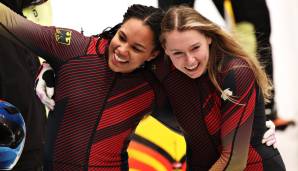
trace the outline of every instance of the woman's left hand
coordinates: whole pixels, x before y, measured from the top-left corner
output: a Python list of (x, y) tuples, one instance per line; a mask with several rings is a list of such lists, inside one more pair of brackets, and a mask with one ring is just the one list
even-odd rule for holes
[(276, 150), (277, 146), (277, 141), (275, 135), (275, 127), (274, 123), (270, 120), (268, 121), (266, 121), (266, 127), (269, 128), (265, 133), (262, 140), (262, 143), (268, 145), (266, 146), (270, 146), (273, 145), (273, 149), (274, 147)]

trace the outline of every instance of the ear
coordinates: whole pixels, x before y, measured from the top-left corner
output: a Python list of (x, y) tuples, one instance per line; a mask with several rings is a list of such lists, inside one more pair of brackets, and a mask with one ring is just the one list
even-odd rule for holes
[(157, 50), (151, 53), (151, 57), (150, 57), (145, 61), (150, 61), (156, 57), (156, 56), (161, 52)]
[(207, 37), (208, 46), (209, 45), (212, 43), (212, 38), (211, 37)]
[(168, 57), (169, 56), (169, 52), (165, 47), (165, 53)]

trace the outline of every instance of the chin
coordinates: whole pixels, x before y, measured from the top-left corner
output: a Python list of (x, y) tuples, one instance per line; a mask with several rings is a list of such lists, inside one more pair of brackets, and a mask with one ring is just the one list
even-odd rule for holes
[(109, 67), (113, 72), (120, 73), (128, 73), (133, 72), (131, 70), (123, 69), (114, 65), (109, 63)]
[(192, 78), (190, 79), (195, 79), (199, 77), (200, 76), (188, 75), (188, 77)]
[(201, 73), (197, 73), (193, 74), (188, 73), (187, 75), (186, 73), (187, 76), (193, 79), (199, 78), (202, 74)]

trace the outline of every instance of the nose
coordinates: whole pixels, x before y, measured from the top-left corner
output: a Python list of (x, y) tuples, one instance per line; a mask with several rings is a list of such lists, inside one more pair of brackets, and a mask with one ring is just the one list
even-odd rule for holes
[(186, 53), (186, 60), (185, 61), (187, 65), (191, 66), (196, 60), (193, 54), (189, 53)]
[(129, 52), (128, 45), (127, 43), (123, 43), (125, 44), (121, 44), (117, 49), (117, 50), (119, 54), (119, 55), (124, 56), (128, 56)]

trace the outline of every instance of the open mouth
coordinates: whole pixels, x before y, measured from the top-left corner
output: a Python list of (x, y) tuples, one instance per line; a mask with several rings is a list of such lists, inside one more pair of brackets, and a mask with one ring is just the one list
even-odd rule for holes
[(128, 60), (121, 57), (116, 54), (114, 54), (114, 58), (117, 62), (122, 63), (128, 63)]
[(197, 70), (199, 66), (199, 62), (198, 64), (192, 66), (184, 67), (186, 70), (191, 72)]

